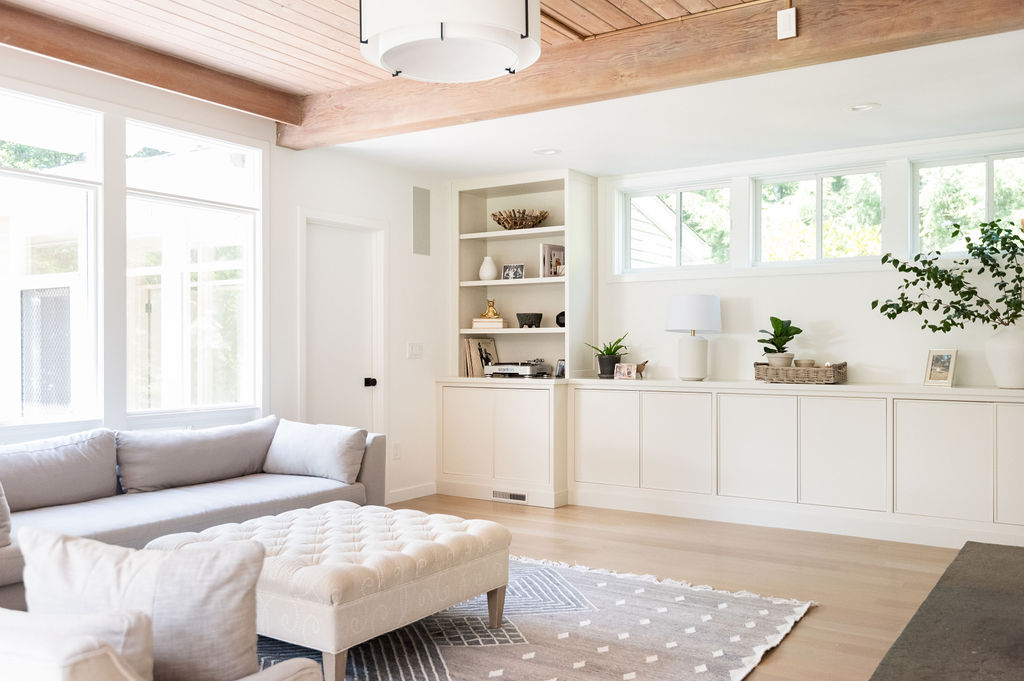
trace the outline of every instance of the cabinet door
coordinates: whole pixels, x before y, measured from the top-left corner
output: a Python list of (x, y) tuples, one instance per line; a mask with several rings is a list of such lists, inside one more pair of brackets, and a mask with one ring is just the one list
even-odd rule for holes
[(599, 390), (575, 390), (573, 432), (574, 436), (575, 478), (579, 482), (608, 484), (637, 487), (639, 483), (639, 395), (637, 391)]
[(722, 495), (797, 502), (797, 397), (786, 396), (721, 395), (719, 399), (719, 491)]
[(872, 510), (886, 510), (886, 404), (884, 399), (809, 398), (801, 397), (800, 405), (800, 501), (806, 503)]
[(494, 396), (494, 474), (496, 478), (542, 483), (549, 482), (550, 456), (550, 421), (549, 390), (498, 389), (492, 391)]
[(493, 471), (494, 391), (488, 389), (453, 387), (445, 386), (442, 393), (443, 424), (442, 445), (442, 471), (447, 474), (492, 477)]
[(641, 484), (643, 488), (704, 493), (714, 493), (714, 457), (712, 441), (712, 399), (710, 394), (700, 394), (657, 392), (644, 392), (641, 401)]
[(896, 450), (896, 511), (903, 513), (939, 517), (992, 522), (993, 515), (994, 404), (905, 400), (897, 400), (895, 406)]
[(1024, 405), (999, 404), (997, 408), (997, 454), (996, 521), (1005, 523), (1024, 524)]

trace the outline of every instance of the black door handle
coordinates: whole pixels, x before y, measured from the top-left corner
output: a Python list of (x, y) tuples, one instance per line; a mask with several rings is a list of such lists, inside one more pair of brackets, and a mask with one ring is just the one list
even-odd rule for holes
[(364, 380), (364, 387), (375, 387), (377, 384), (377, 378), (367, 377)]

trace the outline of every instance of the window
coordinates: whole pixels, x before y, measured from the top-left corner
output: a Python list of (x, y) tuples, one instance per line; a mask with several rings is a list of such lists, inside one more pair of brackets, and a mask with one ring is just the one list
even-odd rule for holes
[(259, 223), (259, 157), (256, 150), (133, 122), (128, 122), (126, 171), (129, 187), (127, 203), (127, 349), (128, 407), (130, 411), (191, 408), (255, 403), (255, 241)]
[(673, 268), (683, 266), (724, 264), (729, 262), (731, 221), (729, 188), (691, 189), (647, 195), (633, 195), (628, 198), (629, 247), (627, 269), (634, 270)]
[(0, 335), (0, 423), (20, 423), (79, 418), (97, 413), (94, 309), (90, 277), (98, 184), (97, 156), (99, 113), (0, 91), (0, 190), (0, 324), (7, 331)]
[(779, 181), (762, 181), (758, 183), (759, 229), (759, 261), (767, 263), (823, 260), (881, 255), (882, 213), (881, 174), (877, 172), (820, 175), (814, 178)]
[(953, 225), (958, 224), (965, 228), (967, 233), (976, 236), (979, 232), (980, 223), (992, 220), (1010, 219), (1017, 223), (1024, 218), (1024, 156), (992, 158), (937, 165), (922, 165), (917, 168), (917, 208), (919, 249), (924, 253), (937, 250), (957, 252), (965, 249), (964, 238), (955, 239), (952, 235)]

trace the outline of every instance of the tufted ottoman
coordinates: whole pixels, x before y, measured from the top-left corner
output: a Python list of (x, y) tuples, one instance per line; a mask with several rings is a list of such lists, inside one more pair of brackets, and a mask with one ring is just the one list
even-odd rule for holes
[(147, 548), (170, 549), (196, 542), (255, 540), (266, 546), (266, 557), (257, 588), (258, 631), (262, 635), (320, 650), (323, 654), (325, 680), (343, 680), (348, 648), (487, 592), (490, 627), (500, 627), (508, 574), (510, 534), (506, 528), (492, 522), (336, 501), (309, 508), (210, 528), (202, 532), (167, 535), (150, 542)]

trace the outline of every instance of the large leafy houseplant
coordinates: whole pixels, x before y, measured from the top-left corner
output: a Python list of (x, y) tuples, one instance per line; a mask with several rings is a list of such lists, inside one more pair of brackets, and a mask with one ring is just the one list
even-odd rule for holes
[[(964, 237), (967, 256), (942, 263), (940, 250), (917, 255), (911, 260), (901, 260), (889, 254), (882, 257), (882, 264), (888, 264), (905, 276), (896, 299), (874, 300), (871, 307), (892, 320), (906, 313), (915, 313), (923, 318), (921, 328), (944, 333), (956, 328), (964, 329), (967, 323), (980, 323), (996, 329), (1013, 326), (1024, 316), (1024, 233), (1009, 221), (994, 221), (981, 224), (980, 234), (977, 240), (964, 231), (959, 224), (953, 226), (952, 238)], [(986, 295), (982, 289), (987, 284), (996, 290), (994, 296)]]
[(921, 329), (944, 333), (976, 323), (1003, 330), (989, 341), (987, 351), (990, 366), (998, 386), (1024, 388), (1024, 330), (1014, 327), (1024, 314), (1024, 231), (1008, 220), (981, 223), (978, 237), (973, 237), (958, 225), (953, 225), (952, 238), (964, 238), (966, 256), (943, 261), (941, 251), (919, 254), (908, 260), (902, 260), (888, 253), (881, 260), (904, 276), (895, 298), (872, 301), (872, 307), (891, 320), (905, 314), (916, 314), (922, 318)]

